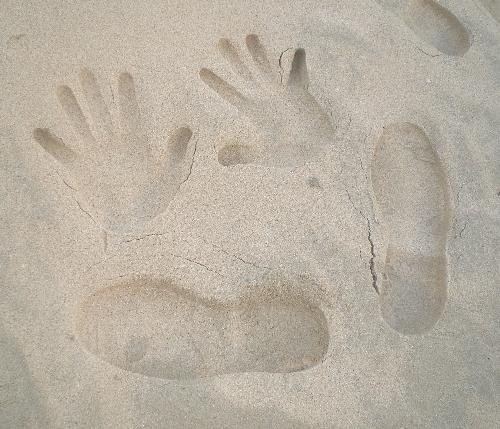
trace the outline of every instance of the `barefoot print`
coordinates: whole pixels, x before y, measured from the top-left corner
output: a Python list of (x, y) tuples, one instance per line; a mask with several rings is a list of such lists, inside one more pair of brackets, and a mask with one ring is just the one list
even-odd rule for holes
[(313, 367), (322, 361), (329, 345), (329, 333), (326, 319), (320, 307), (293, 293), (303, 284), (283, 284), (279, 282), (270, 283), (267, 292), (256, 293), (238, 300), (227, 302), (204, 298), (180, 287), (170, 280), (161, 280), (142, 277), (102, 289), (87, 298), (79, 307), (76, 328), (79, 340), (88, 351), (100, 359), (125, 370), (148, 376), (169, 379), (191, 379), (231, 373), (252, 372), (285, 373), (298, 371)]
[(33, 137), (46, 151), (67, 168), (90, 208), (92, 215), (105, 230), (116, 232), (126, 232), (138, 227), (164, 211), (176, 193), (180, 185), (188, 176), (192, 161), (191, 157), (186, 156), (188, 146), (192, 133), (189, 128), (183, 127), (176, 130), (167, 142), (167, 148), (163, 156), (154, 157), (142, 126), (133, 77), (128, 73), (121, 73), (118, 79), (119, 109), (119, 125), (115, 126), (96, 79), (91, 70), (83, 69), (79, 76), (80, 83), (90, 114), (90, 118), (86, 118), (71, 88), (64, 85), (57, 88), (57, 97), (78, 139), (78, 143), (67, 145), (50, 130), (45, 128), (34, 129)]
[(447, 238), (450, 226), (450, 210), (448, 186), (444, 170), (434, 148), (424, 131), (416, 125), (409, 123), (396, 123), (386, 127), (376, 146), (371, 169), (374, 195), (386, 232), (387, 246), (385, 264), (380, 287), (380, 303), (383, 316), (387, 323), (400, 333), (407, 334), (421, 334), (432, 328), (439, 319), (444, 309), (447, 298), (447, 259), (446, 252)]
[(235, 107), (253, 123), (259, 135), (259, 143), (250, 144), (244, 142), (227, 145), (218, 152), (218, 160), (223, 165), (253, 163), (274, 166), (295, 166), (303, 164), (319, 156), (327, 150), (333, 139), (334, 129), (327, 114), (308, 91), (309, 81), (305, 49), (296, 49), (286, 85), (278, 79), (279, 74), (272, 66), (264, 46), (256, 35), (251, 34), (246, 37), (246, 47), (251, 59), (251, 66), (247, 65), (237, 46), (227, 39), (220, 39), (218, 46), (221, 54), (227, 61), (235, 74), (245, 82), (250, 94), (245, 95), (209, 69), (203, 68), (200, 72), (201, 79), (223, 99)]

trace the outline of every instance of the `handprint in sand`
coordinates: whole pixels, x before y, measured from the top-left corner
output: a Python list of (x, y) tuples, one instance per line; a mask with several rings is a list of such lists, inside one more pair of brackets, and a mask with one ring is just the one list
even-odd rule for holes
[(83, 69), (79, 76), (82, 91), (87, 103), (90, 119), (85, 116), (71, 88), (64, 85), (57, 88), (57, 97), (74, 131), (76, 142), (67, 144), (47, 128), (36, 128), (33, 134), (34, 138), (49, 154), (66, 167), (78, 189), (84, 197), (92, 217), (106, 230), (116, 232), (128, 232), (142, 225), (164, 211), (177, 192), (181, 183), (188, 177), (193, 158), (186, 156), (192, 133), (188, 127), (178, 128), (168, 140), (166, 149), (162, 155), (154, 156), (142, 126), (133, 77), (128, 73), (120, 73), (118, 81), (119, 107), (118, 124), (115, 124), (93, 73), (87, 69)]
[(221, 53), (248, 91), (245, 95), (209, 69), (203, 68), (200, 72), (201, 79), (222, 98), (233, 106), (252, 123), (258, 134), (257, 142), (245, 142), (241, 141), (225, 145), (218, 153), (219, 162), (224, 165), (252, 163), (274, 166), (295, 166), (303, 164), (322, 155), (332, 143), (334, 132), (329, 116), (308, 91), (309, 81), (305, 50), (301, 48), (295, 51), (287, 82), (283, 84), (277, 72), (272, 66), (265, 48), (257, 36), (252, 34), (246, 37), (246, 47), (251, 59), (248, 66), (238, 47), (227, 39), (220, 39), (218, 46)]

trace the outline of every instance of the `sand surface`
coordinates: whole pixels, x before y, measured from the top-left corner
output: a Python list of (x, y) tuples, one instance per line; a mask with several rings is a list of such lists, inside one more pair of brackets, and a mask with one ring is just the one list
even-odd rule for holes
[(500, 2), (496, 0), (433, 0), (231, 1), (2, 1), (0, 7), (0, 202), (0, 317), (0, 428), (495, 428), (500, 420), (500, 299)]

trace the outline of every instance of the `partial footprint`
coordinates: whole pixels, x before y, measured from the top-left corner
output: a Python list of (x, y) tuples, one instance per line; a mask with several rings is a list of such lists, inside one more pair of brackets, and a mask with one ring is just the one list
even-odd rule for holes
[(51, 155), (68, 169), (78, 190), (82, 193), (92, 215), (105, 229), (116, 232), (127, 232), (135, 229), (164, 211), (176, 193), (181, 183), (187, 178), (192, 162), (192, 158), (186, 156), (187, 149), (192, 133), (189, 128), (181, 127), (176, 130), (167, 143), (166, 155), (155, 159), (149, 145), (147, 136), (143, 129), (132, 76), (127, 73), (120, 74), (118, 81), (119, 125), (115, 126), (96, 79), (91, 70), (83, 69), (80, 74), (80, 84), (90, 112), (90, 118), (86, 118), (71, 88), (63, 85), (57, 89), (58, 99), (79, 141), (68, 145), (46, 128), (35, 128), (33, 135), (35, 140)]
[(421, 334), (431, 329), (440, 317), (444, 309), (447, 297), (447, 260), (446, 253), (447, 237), (450, 224), (450, 211), (447, 181), (437, 154), (427, 136), (421, 128), (411, 123), (397, 123), (386, 127), (376, 146), (371, 169), (371, 174), (376, 203), (381, 214), (386, 233), (387, 251), (380, 289), (380, 298), (382, 314), (387, 323), (397, 331), (404, 334)]
[(468, 32), (458, 19), (453, 13), (436, 2), (432, 0), (406, 0), (402, 1), (388, 0), (376, 0), (383, 6), (400, 16), (412, 31), (421, 39), (446, 55), (455, 56), (462, 56), (470, 49), (470, 40)]
[(494, 19), (500, 23), (500, 0), (479, 0), (490, 13)]
[(86, 349), (101, 359), (125, 370), (149, 376), (170, 379), (187, 379), (242, 372), (265, 372), (274, 373), (300, 371), (311, 367), (321, 362), (327, 350), (329, 342), (329, 332), (324, 314), (318, 307), (291, 293), (281, 294), (270, 288), (268, 293), (234, 302), (226, 303), (202, 298), (175, 285), (172, 281), (143, 278), (103, 289), (88, 298), (80, 307), (77, 322), (77, 330), (79, 339)]
[(258, 142), (239, 141), (226, 146), (219, 151), (218, 159), (221, 164), (226, 166), (238, 164), (254, 163), (272, 166), (295, 166), (303, 164), (324, 154), (333, 141), (335, 131), (326, 112), (308, 91), (309, 80), (306, 62), (306, 54), (304, 49), (296, 49), (287, 83), (282, 83), (279, 70), (274, 68), (274, 62), (270, 61), (265, 48), (256, 35), (251, 34), (246, 37), (246, 47), (251, 60), (247, 65), (237, 45), (227, 39), (220, 39), (218, 46), (220, 52), (239, 79), (248, 89), (248, 94), (244, 94), (210, 70), (205, 68), (200, 71), (200, 77), (206, 85), (216, 92), (220, 97), (238, 109), (241, 114), (250, 120), (259, 136)]

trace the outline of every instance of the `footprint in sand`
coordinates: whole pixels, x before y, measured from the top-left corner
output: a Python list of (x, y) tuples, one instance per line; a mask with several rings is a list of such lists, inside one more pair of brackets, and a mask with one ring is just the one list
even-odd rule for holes
[(224, 146), (218, 153), (218, 159), (221, 164), (226, 166), (238, 164), (252, 163), (284, 167), (301, 165), (323, 154), (332, 142), (335, 131), (326, 112), (308, 91), (309, 78), (306, 62), (306, 54), (304, 49), (296, 49), (287, 82), (283, 84), (279, 78), (279, 71), (272, 66), (265, 48), (256, 35), (251, 34), (246, 37), (246, 46), (251, 59), (252, 69), (245, 62), (238, 47), (227, 39), (220, 39), (218, 46), (221, 54), (227, 61), (234, 72), (247, 87), (249, 94), (245, 95), (210, 70), (205, 68), (200, 71), (200, 78), (223, 99), (238, 109), (241, 114), (250, 120), (259, 135), (259, 142), (238, 142)]
[(223, 302), (205, 299), (175, 285), (172, 281), (142, 278), (100, 290), (88, 298), (79, 308), (76, 327), (80, 341), (86, 349), (99, 358), (121, 369), (149, 376), (167, 379), (188, 379), (243, 372), (259, 372), (278, 373), (300, 371), (320, 363), (329, 347), (329, 332), (324, 314), (317, 306), (287, 291), (280, 293), (280, 284), (272, 284), (267, 292), (232, 302)]
[(470, 49), (470, 40), (468, 32), (455, 15), (450, 11), (433, 0), (406, 0), (402, 1), (388, 0), (377, 0), (381, 5), (399, 15), (409, 28), (423, 41), (433, 46), (442, 53), (452, 56), (462, 56)]
[(80, 143), (68, 145), (46, 128), (38, 128), (33, 131), (34, 139), (51, 155), (68, 169), (77, 188), (83, 195), (93, 218), (97, 219), (104, 229), (116, 232), (126, 232), (142, 225), (164, 211), (176, 193), (181, 183), (188, 177), (192, 162), (191, 157), (186, 157), (187, 147), (192, 135), (191, 129), (185, 127), (177, 129), (170, 138), (164, 155), (157, 157), (153, 156), (146, 134), (141, 128), (141, 119), (132, 75), (125, 73), (120, 74), (118, 81), (119, 109), (119, 125), (115, 127), (95, 77), (91, 71), (83, 69), (79, 76), (82, 89), (90, 113), (91, 121), (87, 120), (72, 90), (67, 86), (60, 86), (57, 90), (57, 97)]
[(387, 249), (384, 269), (379, 286), (382, 315), (388, 324), (401, 334), (421, 334), (431, 329), (440, 317), (444, 309), (447, 297), (447, 260), (446, 253), (447, 237), (450, 225), (450, 210), (447, 180), (437, 154), (427, 136), (421, 128), (411, 123), (397, 123), (386, 127), (376, 145), (371, 170), (371, 174), (375, 198), (386, 234)]

